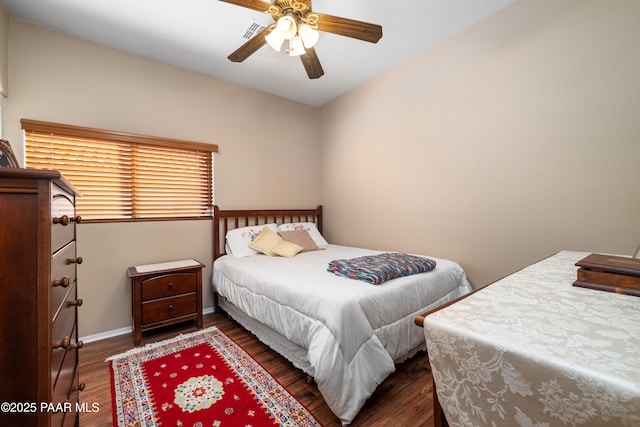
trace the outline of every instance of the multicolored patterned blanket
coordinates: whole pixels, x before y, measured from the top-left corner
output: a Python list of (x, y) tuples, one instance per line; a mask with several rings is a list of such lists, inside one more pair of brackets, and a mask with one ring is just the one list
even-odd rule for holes
[(380, 284), (388, 280), (395, 278), (429, 271), (436, 267), (436, 262), (428, 258), (402, 253), (384, 253), (380, 254), (364, 256), (350, 259), (341, 259), (330, 261), (327, 270), (339, 276), (354, 279), (365, 281), (375, 285)]

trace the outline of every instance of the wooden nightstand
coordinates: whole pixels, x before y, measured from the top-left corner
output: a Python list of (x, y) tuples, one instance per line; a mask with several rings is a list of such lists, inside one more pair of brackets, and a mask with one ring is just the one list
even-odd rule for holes
[(202, 269), (204, 265), (195, 260), (183, 260), (179, 261), (130, 267), (127, 272), (132, 282), (132, 306), (134, 321), (134, 340), (136, 346), (141, 342), (142, 332), (167, 325), (190, 320), (195, 320), (198, 328), (202, 328), (203, 324), (202, 311)]

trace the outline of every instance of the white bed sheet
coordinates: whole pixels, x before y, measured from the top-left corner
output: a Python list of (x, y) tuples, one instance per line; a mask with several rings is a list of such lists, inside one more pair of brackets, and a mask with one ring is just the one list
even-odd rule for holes
[(423, 330), (413, 324), (413, 317), (468, 292), (471, 288), (463, 269), (453, 261), (432, 257), (438, 265), (430, 272), (391, 280), (379, 285), (340, 277), (326, 271), (329, 261), (342, 258), (352, 258), (382, 252), (330, 244), (324, 250), (301, 253), (292, 258), (270, 257), (262, 255), (243, 257), (223, 256), (214, 262), (212, 282), (214, 290), (249, 316), (281, 334), (292, 342), (306, 349), (311, 373), (328, 405), (345, 426), (349, 424), (375, 389), (394, 369), (394, 363), (402, 360), (424, 344)]

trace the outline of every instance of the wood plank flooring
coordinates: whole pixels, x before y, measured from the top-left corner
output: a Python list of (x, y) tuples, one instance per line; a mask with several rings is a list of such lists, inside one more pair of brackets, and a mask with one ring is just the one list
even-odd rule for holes
[[(395, 371), (377, 388), (350, 426), (356, 427), (365, 426), (369, 427), (397, 425), (411, 427), (433, 427), (432, 377), (426, 353), (422, 352), (398, 366)], [(224, 313), (212, 313), (204, 316), (204, 327), (216, 326), (241, 346), (250, 354), (297, 399), (326, 427), (340, 427), (340, 421), (329, 409), (315, 384), (308, 384), (304, 373), (293, 366), (285, 359), (271, 350)], [(80, 351), (80, 381), (85, 383), (86, 387), (80, 394), (80, 400), (90, 407), (95, 403), (99, 407), (99, 411), (81, 413), (80, 418), (80, 426), (102, 427), (113, 426), (111, 403), (109, 368), (105, 359), (133, 348), (133, 333), (86, 344)], [(143, 334), (142, 345), (197, 330), (190, 322), (176, 327), (169, 327)]]

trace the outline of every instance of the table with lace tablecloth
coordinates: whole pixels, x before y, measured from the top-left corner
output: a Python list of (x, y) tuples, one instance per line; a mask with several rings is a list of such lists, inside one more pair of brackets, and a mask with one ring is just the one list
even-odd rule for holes
[(496, 282), (452, 305), (427, 316), (423, 325), (438, 398), (450, 426), (640, 426), (640, 297), (575, 287), (577, 263), (588, 253), (563, 251)]

